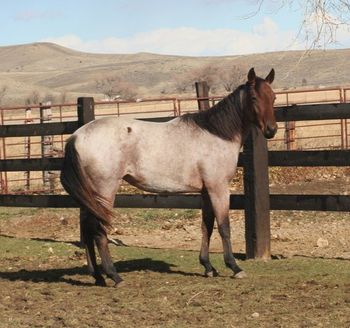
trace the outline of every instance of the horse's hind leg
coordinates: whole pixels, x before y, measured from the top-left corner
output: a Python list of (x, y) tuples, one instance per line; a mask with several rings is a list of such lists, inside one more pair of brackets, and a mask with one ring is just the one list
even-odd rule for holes
[(115, 268), (109, 252), (107, 235), (105, 231), (102, 227), (100, 223), (93, 214), (87, 211), (82, 211), (81, 218), (81, 230), (83, 239), (83, 243), (85, 244), (88, 266), (89, 271), (95, 279), (95, 284), (99, 286), (106, 286), (105, 280), (102, 275), (96, 260), (96, 256), (94, 246), (94, 242), (95, 242), (99, 252), (101, 259), (103, 269), (107, 276), (113, 280), (117, 284), (122, 281)]
[(209, 193), (215, 215), (217, 220), (218, 228), (222, 241), (224, 253), (224, 259), (226, 266), (232, 270), (235, 276), (233, 277), (242, 278), (246, 275), (242, 270), (237, 264), (233, 255), (231, 243), (231, 235), (229, 217), (229, 197), (230, 199), (229, 189), (216, 186), (215, 190), (210, 190)]
[(209, 250), (210, 240), (213, 230), (215, 216), (209, 196), (205, 189), (202, 193), (202, 223), (201, 227), (202, 231), (202, 237), (201, 248), (199, 258), (200, 263), (204, 266), (205, 270), (205, 276), (210, 277), (219, 275), (217, 271), (210, 262), (209, 257)]
[(95, 240), (101, 259), (103, 268), (108, 277), (112, 279), (115, 283), (116, 285), (122, 282), (123, 280), (118, 274), (116, 270), (109, 251), (107, 235), (105, 231), (102, 227), (100, 227), (97, 234), (95, 236)]
[(80, 217), (81, 241), (85, 246), (88, 268), (89, 272), (95, 279), (95, 284), (98, 286), (107, 286), (99, 268), (96, 260), (96, 256), (94, 246), (94, 237), (96, 230), (96, 222), (95, 218), (91, 218), (91, 217), (87, 210), (82, 208), (81, 210)]

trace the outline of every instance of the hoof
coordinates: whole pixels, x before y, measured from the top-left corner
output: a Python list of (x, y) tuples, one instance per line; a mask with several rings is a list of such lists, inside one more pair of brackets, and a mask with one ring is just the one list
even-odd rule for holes
[(96, 279), (95, 284), (95, 286), (106, 287), (106, 283), (103, 277)]
[(243, 271), (241, 271), (233, 275), (233, 278), (238, 279), (243, 279), (247, 277), (247, 274)]
[(114, 288), (124, 288), (126, 286), (126, 282), (125, 281), (121, 279), (120, 281), (115, 283)]
[(211, 271), (205, 271), (205, 277), (211, 277), (209, 278), (216, 277), (220, 274), (214, 269)]
[(125, 285), (125, 284), (124, 280), (122, 278), (118, 276), (119, 277), (117, 277), (114, 279), (113, 279), (115, 283), (114, 287), (119, 287), (117, 288), (122, 287)]

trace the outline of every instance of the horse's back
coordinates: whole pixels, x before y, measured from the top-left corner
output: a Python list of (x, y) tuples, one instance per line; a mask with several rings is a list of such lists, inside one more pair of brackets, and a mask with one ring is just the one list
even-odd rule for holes
[[(76, 146), (83, 162), (90, 176), (110, 184), (112, 180), (119, 180), (123, 178), (140, 188), (145, 190), (159, 192), (177, 192), (198, 191), (202, 189), (204, 180), (208, 177), (207, 171), (215, 172), (218, 176), (212, 176), (212, 180), (225, 179), (234, 173), (235, 169), (234, 162), (237, 157), (237, 153), (231, 143), (210, 134), (177, 118), (165, 123), (158, 123), (129, 119), (110, 117), (96, 120), (87, 124), (76, 132)], [(218, 162), (226, 173), (222, 174), (219, 170), (214, 170)]]

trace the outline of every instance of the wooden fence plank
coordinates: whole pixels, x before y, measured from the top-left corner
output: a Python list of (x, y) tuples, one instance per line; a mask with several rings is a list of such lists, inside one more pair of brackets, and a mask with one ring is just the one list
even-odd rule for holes
[(16, 159), (0, 160), (0, 171), (14, 172), (17, 171), (36, 171), (51, 170), (55, 171), (56, 170), (61, 170), (62, 165), (63, 161), (63, 158), (37, 158), (33, 159)]
[[(285, 166), (283, 167), (294, 166), (350, 166), (350, 150), (325, 150), (323, 151), (269, 151), (268, 156), (269, 166)], [(60, 170), (63, 162), (63, 158), (37, 158), (35, 159), (20, 159), (0, 160), (0, 171), (31, 171), (54, 170)], [(245, 153), (241, 152), (239, 158), (238, 166), (242, 167), (244, 165), (244, 161), (248, 160)]]
[[(275, 112), (277, 120), (281, 122), (286, 121), (320, 120), (331, 119), (345, 119), (350, 118), (350, 104), (329, 104), (307, 105), (290, 106), (277, 108)], [(0, 137), (11, 137), (34, 136), (54, 135), (67, 134), (71, 134), (81, 125), (76, 121), (73, 122), (56, 122), (47, 124), (13, 125), (0, 125)], [(145, 120), (162, 122), (163, 121), (168, 121), (174, 117), (161, 117), (159, 118), (145, 119)]]
[(37, 123), (39, 124), (17, 125), (0, 125), (0, 138), (11, 137), (39, 136), (52, 135), (72, 134), (79, 126), (77, 121), (72, 122), (58, 122), (43, 124)]
[[(115, 202), (115, 207), (122, 208), (173, 208), (196, 209), (201, 209), (201, 196), (198, 194), (176, 195), (167, 195), (147, 194), (143, 195), (127, 194), (117, 194)], [(80, 206), (68, 195), (0, 195), (0, 206), (40, 207), (69, 208), (76, 208)], [(232, 200), (236, 204), (242, 204), (242, 202)]]
[[(270, 206), (271, 210), (292, 210), (315, 211), (350, 211), (350, 195), (286, 195), (274, 194), (270, 196)], [(117, 208), (166, 208), (189, 209), (201, 209), (201, 196), (198, 194), (172, 195), (167, 195), (147, 194), (143, 195), (127, 194), (118, 194), (114, 205)], [(70, 196), (66, 195), (10, 195), (2, 194), (0, 197), (0, 206), (17, 207), (40, 207), (63, 208), (78, 208), (79, 206)], [(230, 210), (244, 209), (245, 197), (244, 195), (231, 194), (230, 199)]]
[(342, 211), (346, 212), (350, 211), (350, 195), (278, 195), (270, 195), (270, 206), (271, 210), (292, 210), (315, 211)]
[(297, 105), (281, 107), (276, 108), (275, 112), (276, 120), (279, 122), (296, 121), (319, 120), (344, 119), (350, 118), (350, 103), (341, 103), (337, 104), (327, 104), (305, 105)]
[(318, 166), (350, 166), (350, 150), (324, 150), (320, 151), (269, 151), (268, 154), (269, 162), (269, 166), (311, 166), (309, 167)]

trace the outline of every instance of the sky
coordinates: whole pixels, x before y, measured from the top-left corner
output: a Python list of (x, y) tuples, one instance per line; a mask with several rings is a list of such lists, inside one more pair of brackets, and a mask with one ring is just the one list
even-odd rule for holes
[[(279, 8), (282, 1), (272, 0), (265, 0), (264, 4), (258, 11), (257, 0), (110, 0), (0, 0), (1, 5), (0, 18), (0, 46), (4, 46), (37, 42), (53, 42), (79, 51), (98, 53), (128, 53), (147, 52), (163, 54), (197, 56), (209, 56), (236, 55), (296, 49), (305, 49), (306, 46), (302, 39), (297, 37), (303, 17), (302, 1), (296, 1), (293, 7), (286, 6)], [(338, 48), (350, 47), (350, 31), (340, 31)]]

